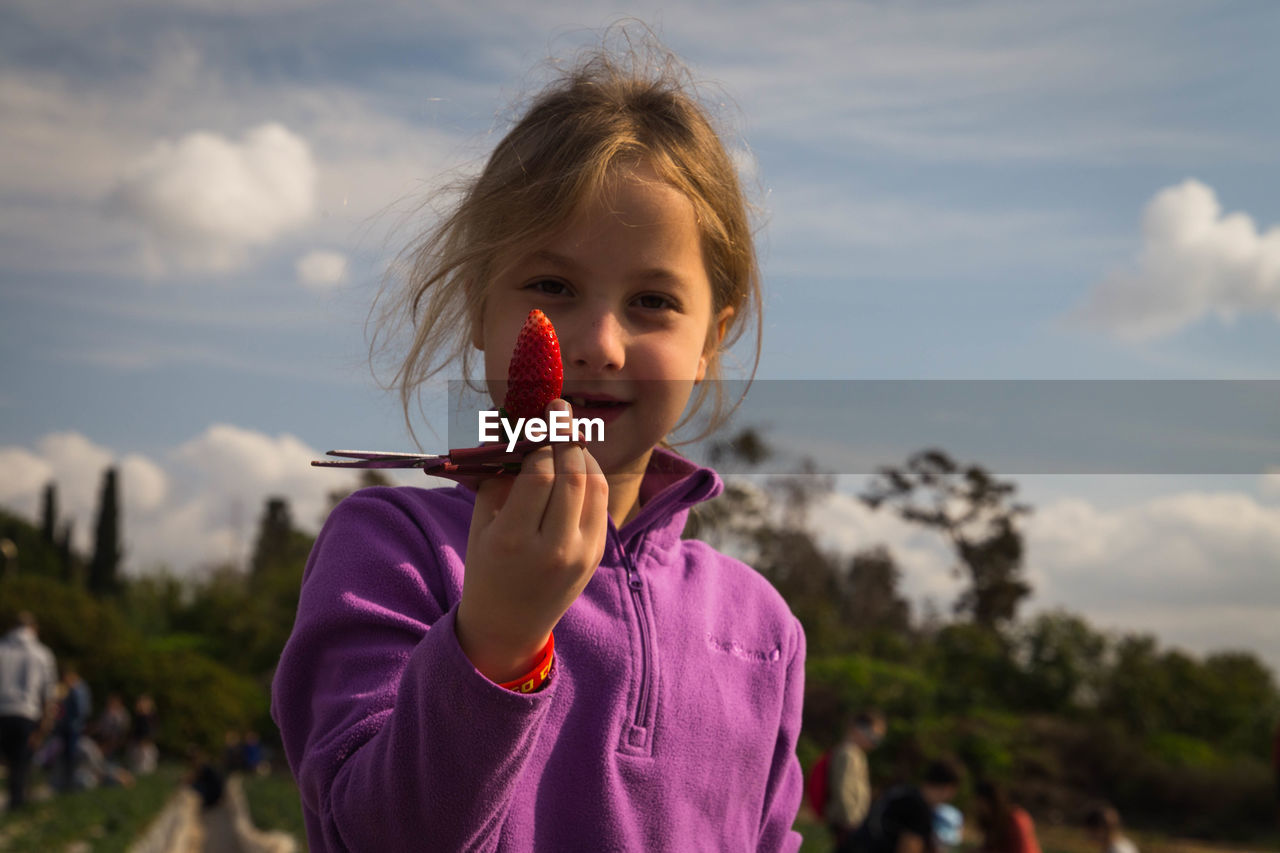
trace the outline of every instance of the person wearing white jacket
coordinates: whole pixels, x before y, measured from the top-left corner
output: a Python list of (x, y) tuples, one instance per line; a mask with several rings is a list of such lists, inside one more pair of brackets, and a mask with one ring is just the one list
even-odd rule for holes
[(9, 811), (21, 808), (26, 798), (26, 776), (31, 763), (34, 743), (51, 722), (57, 678), (55, 659), (51, 651), (38, 640), (36, 620), (32, 614), (24, 611), (18, 615), (15, 626), (0, 640), (0, 752), (9, 771)]

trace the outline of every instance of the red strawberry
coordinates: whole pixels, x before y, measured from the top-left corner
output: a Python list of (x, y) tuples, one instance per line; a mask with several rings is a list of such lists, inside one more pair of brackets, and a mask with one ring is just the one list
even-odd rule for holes
[(544, 313), (533, 308), (521, 329), (508, 367), (508, 386), (503, 408), (508, 415), (517, 418), (543, 417), (550, 402), (561, 395), (563, 380), (563, 369), (559, 345), (554, 328)]

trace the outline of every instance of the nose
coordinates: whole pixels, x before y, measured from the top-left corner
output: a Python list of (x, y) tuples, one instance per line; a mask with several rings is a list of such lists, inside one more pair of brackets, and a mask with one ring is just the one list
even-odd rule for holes
[(621, 369), (625, 361), (625, 329), (614, 311), (604, 308), (589, 308), (585, 306), (576, 313), (571, 328), (559, 332), (565, 365), (592, 372), (612, 373)]

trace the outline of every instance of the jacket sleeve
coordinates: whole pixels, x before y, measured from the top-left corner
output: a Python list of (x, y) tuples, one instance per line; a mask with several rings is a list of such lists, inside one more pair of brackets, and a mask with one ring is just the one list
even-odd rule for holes
[(803, 840), (801, 835), (792, 829), (800, 808), (803, 791), (803, 773), (796, 751), (797, 740), (800, 732), (804, 687), (806, 641), (802, 625), (792, 617), (794, 641), (787, 667), (786, 684), (779, 729), (764, 804), (759, 851), (798, 851)]
[(352, 495), (333, 511), (317, 539), (304, 575), (297, 618), (274, 678), (272, 711), (301, 792), (312, 850), (492, 850), (499, 830), (555, 692), (555, 681), (536, 694), (517, 694), (493, 684), (472, 666), (457, 642), (454, 626), (456, 606), (445, 606), (438, 544), (382, 489)]

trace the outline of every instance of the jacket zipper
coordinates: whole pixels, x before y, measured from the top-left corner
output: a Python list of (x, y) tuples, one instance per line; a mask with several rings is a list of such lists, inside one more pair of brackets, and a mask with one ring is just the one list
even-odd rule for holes
[(643, 728), (647, 719), (650, 699), (652, 678), (651, 651), (651, 640), (646, 608), (643, 597), (643, 582), (629, 553), (623, 548), (619, 537), (615, 534), (615, 542), (624, 562), (627, 574), (627, 583), (640, 634), (640, 689), (633, 722), (636, 727)]

